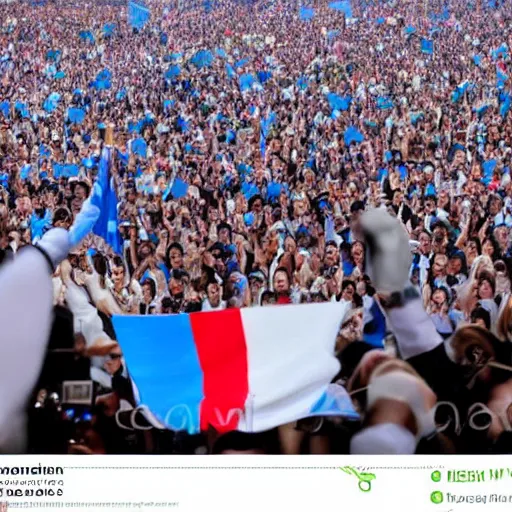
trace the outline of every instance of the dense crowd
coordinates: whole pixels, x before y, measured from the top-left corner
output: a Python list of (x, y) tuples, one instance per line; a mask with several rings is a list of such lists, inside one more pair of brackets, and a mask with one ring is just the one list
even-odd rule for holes
[[(504, 367), (494, 383), (474, 386), (475, 374), (464, 384), (465, 394), (445, 374), (443, 384), (433, 370), (452, 372), (445, 354), (429, 360), (426, 373), (413, 366), (441, 401), (454, 401), (449, 412), (437, 410), (444, 437), (427, 443), (426, 451), (467, 453), (510, 450), (505, 426), (473, 419), (477, 406), (508, 402), (507, 345), (512, 341), (511, 250), (512, 205), (511, 192), (512, 125), (509, 112), (512, 5), (506, 2), (463, 1), (439, 2), (352, 2), (352, 18), (322, 2), (315, 2), (313, 19), (301, 19), (296, 1), (210, 2), (207, 6), (148, 1), (152, 18), (140, 31), (126, 23), (126, 6), (116, 2), (66, 1), (0, 3), (0, 260), (11, 260), (23, 246), (37, 241), (51, 226), (68, 228), (92, 189), (105, 142), (116, 148), (112, 165), (118, 200), (118, 227), (122, 237), (121, 254), (92, 235), (60, 265), (53, 279), (56, 323), (34, 411), (34, 451), (59, 451), (61, 439), (74, 439), (69, 451), (88, 453), (121, 452), (186, 453), (243, 451), (293, 453), (347, 452), (351, 434), (361, 428), (353, 423), (305, 420), (272, 433), (195, 439), (176, 433), (120, 428), (118, 411), (126, 403), (135, 405), (127, 371), (110, 319), (113, 314), (172, 314), (246, 307), (336, 301), (351, 304), (336, 344), (342, 367), (340, 378), (352, 392), (369, 384), (368, 371), (390, 350), (372, 350), (401, 344), (391, 317), (382, 333), (376, 326), (380, 312), (376, 290), (367, 268), (368, 248), (355, 231), (363, 211), (380, 207), (398, 219), (408, 236), (413, 259), (409, 278), (421, 296), (424, 309), (443, 340), (472, 340)], [(97, 390), (92, 416), (67, 410), (67, 420), (81, 414), (88, 419), (47, 431), (39, 426), (60, 408), (57, 382), (93, 379)], [(69, 110), (86, 115), (72, 119)], [(432, 52), (423, 42), (433, 42)]]

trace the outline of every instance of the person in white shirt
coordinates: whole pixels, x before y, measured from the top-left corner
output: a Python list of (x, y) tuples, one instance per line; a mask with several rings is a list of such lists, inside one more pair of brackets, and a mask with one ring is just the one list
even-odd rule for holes
[(201, 311), (217, 311), (221, 310), (226, 309), (226, 301), (222, 300), (222, 287), (216, 282), (210, 282), (207, 286), (206, 292), (208, 296), (203, 300)]

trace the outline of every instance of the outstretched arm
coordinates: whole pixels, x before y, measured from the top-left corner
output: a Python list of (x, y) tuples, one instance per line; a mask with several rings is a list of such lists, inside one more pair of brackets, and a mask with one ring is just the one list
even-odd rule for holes
[(0, 336), (0, 451), (11, 453), (23, 452), (25, 448), (25, 407), (41, 370), (52, 323), (53, 296), (52, 277), (55, 268), (67, 255), (73, 246), (79, 243), (92, 228), (100, 210), (91, 208), (90, 202), (86, 202), (84, 209), (78, 216), (70, 232), (58, 227), (47, 232), (35, 246), (30, 246), (20, 252), (13, 261), (6, 263), (0, 270), (0, 324), (2, 329)]
[(402, 358), (408, 359), (434, 349), (443, 342), (430, 318), (423, 307), (421, 296), (409, 281), (409, 272), (412, 261), (412, 256), (410, 252), (408, 237), (398, 220), (382, 210), (375, 209), (365, 213), (362, 218), (362, 228), (368, 250), (367, 260), (368, 266), (367, 272), (379, 294), (380, 303), (385, 312), (392, 331), (395, 336)]

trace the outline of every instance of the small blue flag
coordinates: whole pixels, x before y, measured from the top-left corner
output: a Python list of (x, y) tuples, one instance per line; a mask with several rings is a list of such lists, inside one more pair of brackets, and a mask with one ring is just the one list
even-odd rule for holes
[(95, 40), (95, 38), (92, 32), (90, 30), (88, 31), (81, 31), (79, 34), (80, 39), (87, 42), (94, 44)]
[(173, 65), (172, 67), (171, 65), (165, 74), (165, 78), (169, 80), (171, 80), (179, 75), (181, 72), (180, 66), (176, 65)]
[(186, 195), (188, 191), (188, 185), (186, 182), (179, 178), (175, 178), (170, 191), (173, 198), (178, 199), (186, 196)]
[(72, 164), (61, 164), (53, 163), (53, 173), (55, 178), (58, 179), (62, 177), (66, 178), (75, 177), (79, 175), (79, 169), (78, 165)]
[(214, 57), (211, 51), (207, 50), (200, 50), (192, 57), (190, 61), (193, 65), (199, 69), (206, 67), (210, 67), (213, 63)]
[(43, 105), (44, 110), (50, 113), (56, 110), (58, 104), (60, 100), (61, 96), (60, 94), (56, 92), (52, 92), (47, 98), (44, 102)]
[(18, 100), (15, 104), (15, 111), (20, 113), (23, 118), (30, 118), (28, 107), (26, 104), (19, 101)]
[(5, 118), (9, 118), (10, 108), (10, 104), (8, 100), (5, 100), (0, 103), (0, 111), (3, 115)]
[(421, 41), (421, 51), (426, 54), (433, 54), (434, 48), (434, 42), (431, 40), (427, 40), (429, 39), (422, 38)]
[(108, 23), (104, 25), (103, 29), (103, 33), (105, 37), (110, 37), (114, 35), (114, 32), (116, 27), (116, 23), (115, 23), (111, 22), (113, 23)]
[(232, 65), (228, 63), (227, 63), (225, 67), (227, 75), (229, 79), (233, 79), (236, 75), (236, 73)]
[(351, 2), (348, 0), (344, 0), (340, 1), (336, 1), (329, 3), (329, 8), (339, 11), (344, 13), (346, 18), (351, 18), (353, 17), (352, 13)]
[(146, 158), (147, 156), (147, 145), (146, 141), (142, 138), (139, 138), (132, 141), (131, 145), (131, 149), (133, 153), (142, 157), (142, 158)]
[(68, 118), (70, 122), (76, 124), (80, 124), (84, 121), (86, 113), (84, 109), (78, 108), (73, 107), (68, 109)]
[(248, 90), (252, 87), (255, 82), (255, 81), (254, 77), (250, 74), (244, 74), (240, 76), (240, 90), (243, 92)]
[(29, 179), (32, 171), (32, 167), (31, 164), (26, 164), (21, 168), (20, 173), (20, 177), (22, 180), (26, 180)]
[(347, 111), (350, 107), (352, 99), (351, 95), (344, 96), (340, 96), (334, 93), (330, 93), (327, 95), (327, 99), (332, 110)]
[(393, 102), (390, 97), (384, 96), (379, 96), (377, 99), (376, 105), (379, 110), (385, 110), (392, 109), (394, 105), (393, 106)]
[(344, 140), (346, 147), (350, 146), (353, 142), (358, 144), (364, 141), (364, 137), (362, 133), (353, 126), (349, 126), (346, 130), (344, 134)]
[(128, 22), (131, 27), (138, 30), (142, 30), (150, 18), (150, 9), (146, 6), (139, 2), (130, 1), (128, 5)]
[(301, 6), (299, 10), (299, 18), (304, 21), (308, 21), (312, 19), (313, 19), (315, 12), (314, 8), (310, 8)]
[(234, 63), (234, 68), (237, 69), (241, 68), (248, 64), (250, 61), (250, 59), (248, 58), (244, 58), (239, 60)]

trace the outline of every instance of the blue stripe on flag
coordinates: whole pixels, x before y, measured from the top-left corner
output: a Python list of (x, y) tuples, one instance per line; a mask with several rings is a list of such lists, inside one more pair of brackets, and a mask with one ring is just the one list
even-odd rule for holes
[(313, 406), (309, 412), (309, 416), (341, 416), (350, 419), (359, 419), (360, 416), (355, 409), (351, 399), (346, 390), (339, 385), (331, 384), (326, 390), (320, 398)]
[(199, 432), (200, 420), (200, 404), (204, 397), (203, 390), (203, 375), (194, 341), (189, 314), (163, 316), (113, 316), (113, 322), (117, 338), (123, 351), (129, 372), (139, 392), (141, 404), (147, 406), (154, 416), (169, 429), (176, 430), (185, 430), (192, 434)]

